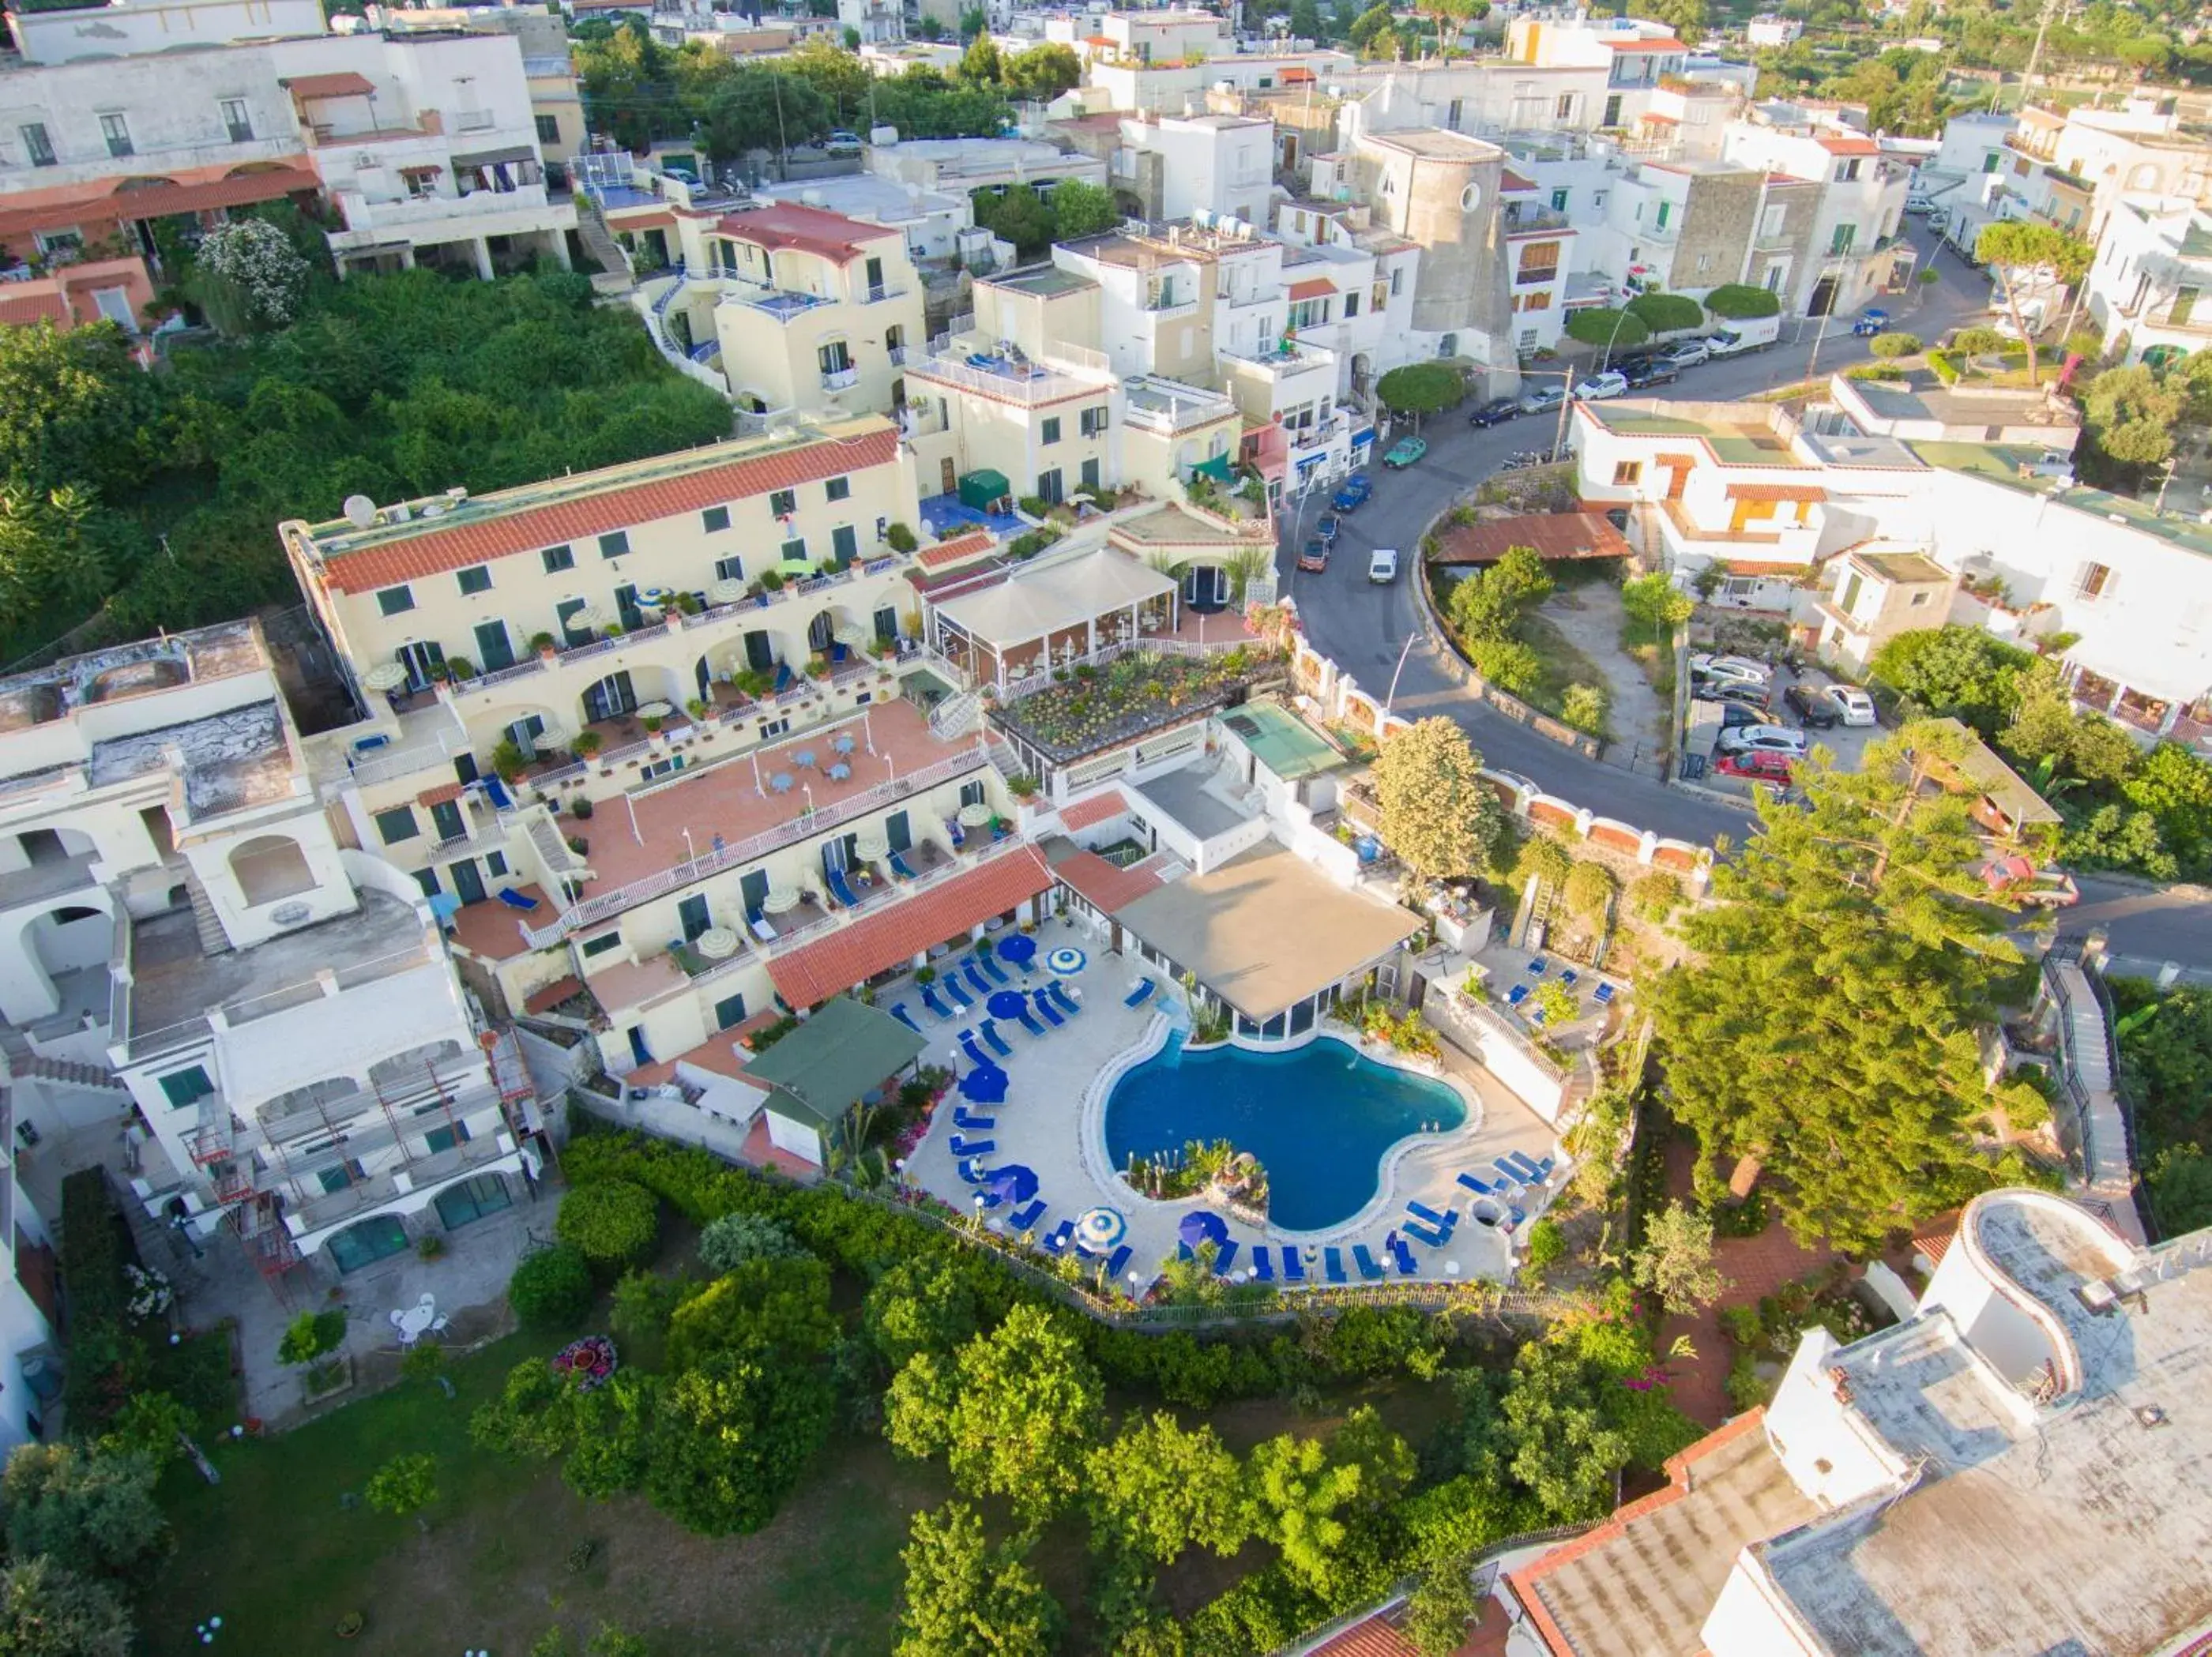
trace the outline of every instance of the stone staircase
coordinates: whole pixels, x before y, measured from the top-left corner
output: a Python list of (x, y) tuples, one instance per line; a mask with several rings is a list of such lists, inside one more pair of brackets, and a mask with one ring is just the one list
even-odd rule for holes
[(634, 282), (629, 261), (598, 214), (580, 195), (578, 201), (577, 229), (579, 241), (588, 256), (602, 268), (592, 278), (595, 291), (601, 294), (619, 294), (628, 291)]
[(112, 1071), (95, 1065), (33, 1056), (27, 1059), (13, 1060), (10, 1066), (16, 1077), (40, 1079), (50, 1083), (128, 1093), (126, 1086)]
[(943, 742), (957, 740), (975, 728), (981, 707), (981, 696), (976, 691), (969, 690), (945, 698), (929, 714), (929, 722), (933, 734)]
[(563, 876), (587, 874), (587, 864), (571, 850), (558, 822), (547, 812), (541, 810), (530, 816), (526, 830), (545, 869), (557, 880)]
[(198, 877), (187, 866), (185, 874), (185, 882), (194, 919), (198, 936), (204, 955), (212, 956), (230, 951), (232, 944)]

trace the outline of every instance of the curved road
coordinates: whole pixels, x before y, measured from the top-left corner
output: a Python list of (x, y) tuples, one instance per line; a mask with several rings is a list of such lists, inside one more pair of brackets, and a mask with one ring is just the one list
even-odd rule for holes
[[(1555, 415), (1476, 431), (1457, 413), (1428, 422), (1429, 454), (1401, 473), (1371, 468), (1375, 496), (1345, 520), (1337, 553), (1323, 574), (1297, 573), (1294, 560), (1301, 519), (1287, 513), (1279, 561), (1279, 591), (1296, 598), (1308, 638), (1378, 698), (1397, 683), (1391, 710), (1412, 718), (1442, 713), (1462, 725), (1488, 766), (1527, 776), (1544, 790), (1609, 817), (1702, 845), (1723, 834), (1739, 842), (1753, 826), (1750, 814), (1576, 753), (1503, 716), (1473, 696), (1443, 665), (1445, 646), (1424, 630), (1412, 590), (1421, 531), (1436, 514), (1490, 476), (1513, 451), (1545, 447), (1557, 428)], [(2064, 915), (2066, 932), (2106, 926), (2116, 950), (2134, 957), (2212, 967), (2212, 900), (2187, 888), (2160, 892), (2084, 877), (2081, 904)], [(1729, 401), (1867, 360), (1866, 342), (1849, 335), (1849, 319), (1832, 319), (1825, 338), (1815, 324), (1785, 322), (1782, 339), (1768, 350), (1697, 367), (1652, 394), (1662, 400)], [(1933, 258), (1942, 281), (1890, 303), (1896, 325), (1931, 339), (1986, 311), (1988, 280), (1947, 250), (1938, 252), (1923, 224), (1906, 221), (1925, 269)], [(1376, 546), (1398, 547), (1407, 562), (1399, 581), (1380, 588), (1366, 580), (1367, 552)], [(1326, 501), (1309, 501), (1302, 521), (1307, 530)]]

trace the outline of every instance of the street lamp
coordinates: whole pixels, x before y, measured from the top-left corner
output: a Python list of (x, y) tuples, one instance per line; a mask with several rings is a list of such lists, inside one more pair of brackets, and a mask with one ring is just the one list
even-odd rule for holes
[[(1382, 706), (1382, 713), (1386, 719), (1392, 705), (1401, 675), (1412, 647), (1420, 634), (1417, 631), (1409, 634), (1401, 652), (1393, 672)], [(1378, 730), (1377, 733), (1378, 740), (1382, 733)]]

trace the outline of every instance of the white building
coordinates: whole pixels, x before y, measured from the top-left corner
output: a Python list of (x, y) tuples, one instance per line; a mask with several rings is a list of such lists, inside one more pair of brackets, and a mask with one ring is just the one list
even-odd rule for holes
[(1571, 1657), (1705, 1650), (1717, 1657), (2036, 1657), (2056, 1650), (2151, 1654), (2195, 1650), (2212, 1631), (2212, 1494), (2196, 1474), (2212, 1441), (2212, 1232), (2201, 1231), (2151, 1248), (2128, 1243), (2082, 1208), (2048, 1193), (2007, 1189), (1971, 1202), (1911, 1316), (1845, 1346), (1819, 1327), (1805, 1334), (1771, 1405), (1741, 1416), (1669, 1463), (1669, 1486), (1505, 1576), (1502, 1595), (1517, 1615), (1514, 1649)]
[(2105, 235), (2086, 282), (2086, 309), (2111, 349), (2124, 338), (2130, 361), (2169, 362), (2203, 349), (2212, 342), (2212, 308), (2203, 303), (2212, 290), (2212, 215), (2182, 203), (2155, 211), (2126, 203), (2106, 221)]
[(1048, 198), (1052, 187), (1064, 179), (1077, 179), (1102, 188), (1108, 183), (1105, 163), (1091, 156), (1061, 151), (1051, 144), (1021, 137), (902, 139), (888, 143), (872, 143), (866, 147), (866, 170), (876, 176), (935, 193), (966, 195), (980, 188), (1002, 193), (1008, 187), (1025, 184)]
[(1821, 192), (1808, 259), (1790, 276), (1784, 308), (1805, 316), (1853, 313), (1907, 279), (1917, 256), (1910, 240), (1900, 234), (1910, 170), (1882, 155), (1875, 139), (1841, 126), (1816, 122), (1788, 106), (1769, 106), (1753, 118), (1731, 123), (1723, 139), (1723, 155), (1729, 162), (1820, 185)]
[(1775, 14), (1763, 14), (1751, 19), (1746, 28), (1746, 38), (1750, 46), (1761, 49), (1785, 47), (1796, 41), (1804, 32), (1802, 21)]
[(1947, 124), (1936, 155), (1919, 165), (1915, 188), (1931, 203), (1931, 220), (1954, 247), (1971, 252), (1981, 228), (2002, 215), (2007, 182), (2008, 143), (2015, 129), (2016, 118), (2008, 112), (1978, 112), (1953, 117)]
[(227, 44), (243, 39), (321, 34), (326, 26), (319, 0), (120, 0), (102, 6), (67, 11), (9, 11), (8, 23), (18, 52), (27, 64), (47, 65), (87, 58), (104, 60)]

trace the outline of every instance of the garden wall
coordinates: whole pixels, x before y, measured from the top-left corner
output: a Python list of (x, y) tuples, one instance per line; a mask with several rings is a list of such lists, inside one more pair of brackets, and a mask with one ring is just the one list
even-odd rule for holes
[(1431, 1024), (1492, 1073), (1549, 1125), (1557, 1123), (1570, 1105), (1579, 1101), (1586, 1090), (1566, 1071), (1538, 1051), (1496, 1012), (1452, 987), (1430, 981), (1422, 1011)]

